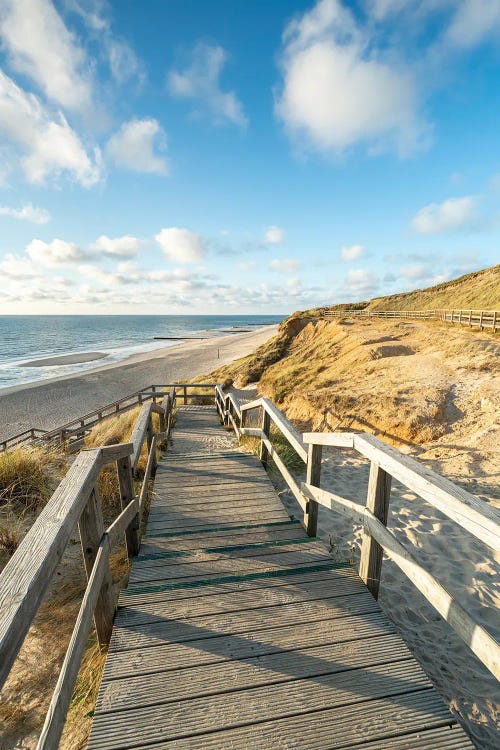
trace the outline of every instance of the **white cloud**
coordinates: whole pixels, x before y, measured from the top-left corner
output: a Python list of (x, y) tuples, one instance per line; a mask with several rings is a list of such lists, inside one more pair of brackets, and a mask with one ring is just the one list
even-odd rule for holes
[(44, 224), (50, 222), (50, 213), (45, 209), (36, 207), (29, 203), (18, 209), (5, 206), (0, 206), (0, 216), (6, 216), (17, 219), (29, 221), (38, 224)]
[(411, 221), (412, 226), (415, 231), (421, 234), (435, 234), (458, 229), (470, 226), (476, 218), (476, 201), (474, 197), (470, 196), (466, 196), (461, 198), (453, 198), (446, 200), (440, 204), (436, 203), (429, 204), (418, 211)]
[(148, 118), (143, 120), (134, 119), (123, 124), (119, 130), (109, 139), (106, 149), (108, 155), (117, 165), (133, 171), (164, 175), (168, 173), (167, 162), (164, 156), (157, 153), (156, 149), (163, 151), (166, 146), (166, 133), (156, 119)]
[(282, 259), (275, 259), (271, 260), (270, 264), (270, 268), (274, 271), (281, 273), (293, 273), (299, 268), (300, 264), (299, 260), (290, 258), (286, 258)]
[(426, 128), (419, 122), (417, 114), (417, 95), (415, 82), (410, 72), (402, 63), (386, 62), (367, 32), (359, 27), (350, 11), (338, 0), (320, 0), (314, 8), (289, 24), (284, 33), (285, 44), (282, 56), (283, 87), (276, 104), (276, 110), (291, 134), (307, 141), (310, 146), (321, 151), (338, 153), (359, 142), (366, 143), (371, 150), (379, 151), (395, 146), (400, 154), (407, 154), (424, 144)]
[(108, 255), (120, 257), (131, 257), (136, 256), (139, 250), (140, 242), (138, 238), (128, 235), (115, 238), (111, 238), (105, 235), (102, 235), (91, 245), (91, 249), (101, 251), (105, 254)]
[(284, 230), (279, 227), (275, 226), (271, 226), (266, 229), (265, 235), (265, 241), (270, 244), (278, 244), (282, 242), (284, 238)]
[(93, 186), (100, 178), (100, 153), (98, 149), (94, 150), (93, 158), (89, 156), (77, 135), (61, 113), (54, 117), (43, 107), (37, 97), (24, 91), (0, 70), (0, 129), (9, 141), (17, 146), (21, 152), (21, 164), (28, 182), (43, 183), (48, 175), (57, 177), (65, 172), (85, 187)]
[(9, 278), (16, 279), (32, 279), (40, 276), (40, 271), (30, 259), (21, 257), (15, 254), (9, 253), (0, 262), (0, 274)]
[(364, 256), (365, 254), (365, 248), (360, 245), (354, 245), (352, 246), (344, 246), (341, 250), (341, 256), (342, 260), (348, 262), (353, 261)]
[(187, 229), (174, 227), (164, 228), (154, 237), (162, 249), (164, 255), (170, 260), (185, 263), (197, 262), (203, 259), (206, 253), (203, 243), (199, 235)]
[(222, 91), (219, 79), (223, 68), (227, 60), (227, 52), (221, 47), (198, 43), (193, 50), (191, 65), (183, 71), (173, 70), (169, 72), (167, 80), (170, 93), (179, 98), (192, 99), (199, 102), (217, 124), (229, 122), (246, 128), (247, 120), (241, 103), (233, 91)]
[(445, 41), (457, 47), (469, 48), (478, 44), (486, 37), (500, 28), (500, 3), (496, 0), (462, 0), (458, 4), (453, 18), (446, 32)]
[(415, 280), (426, 278), (429, 274), (429, 267), (423, 264), (412, 264), (414, 265), (404, 266), (400, 268), (400, 275), (406, 279)]
[(4, 47), (8, 52), (10, 65), (18, 72), (29, 77), (43, 90), (47, 97), (68, 109), (83, 111), (89, 106), (91, 98), (90, 65), (85, 53), (78, 43), (75, 37), (67, 28), (50, 0), (0, 0), (0, 33)]
[(60, 239), (55, 239), (48, 243), (38, 239), (33, 239), (26, 248), (26, 251), (31, 260), (43, 266), (50, 268), (73, 263), (85, 257), (84, 252), (74, 244)]
[(364, 269), (352, 269), (347, 272), (345, 283), (347, 289), (357, 295), (373, 292), (378, 286), (378, 279), (371, 271)]
[(118, 37), (112, 32), (110, 16), (111, 7), (103, 0), (64, 0), (68, 10), (78, 15), (98, 41), (100, 53), (107, 61), (114, 78), (120, 85), (133, 78), (138, 78), (141, 82), (145, 76), (143, 65), (130, 45), (123, 39)]

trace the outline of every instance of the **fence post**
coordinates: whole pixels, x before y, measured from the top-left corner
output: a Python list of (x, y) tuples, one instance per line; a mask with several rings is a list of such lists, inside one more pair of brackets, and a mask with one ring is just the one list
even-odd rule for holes
[[(379, 520), (386, 526), (387, 521), (392, 477), (372, 460), (370, 468), (366, 507)], [(362, 543), (359, 575), (375, 598), (378, 599), (383, 552), (382, 548), (371, 536), (368, 531), (362, 530)]]
[(470, 310), (469, 313), (469, 319), (468, 321), (469, 327), (472, 327), (472, 310)]
[[(119, 482), (122, 510), (135, 498), (135, 492), (130, 455), (116, 461)], [(140, 544), (139, 534), (140, 520), (138, 512), (131, 521), (125, 532), (126, 538), (127, 553), (130, 558), (138, 555)]]
[(183, 401), (184, 405), (187, 405), (187, 387), (185, 384), (183, 387)]
[(498, 312), (494, 311), (493, 316), (493, 320), (492, 324), (493, 332), (494, 334), (496, 331), (496, 325), (497, 313)]
[[(88, 502), (83, 510), (78, 523), (85, 567), (88, 581), (90, 577), (97, 553), (104, 531), (104, 527), (100, 502), (97, 487), (95, 487), (90, 494)], [(105, 573), (94, 613), (94, 621), (98, 639), (100, 646), (106, 646), (109, 642), (113, 626), (114, 606), (112, 595), (112, 584), (111, 573), (108, 567)]]
[[(309, 444), (308, 449), (306, 479), (307, 483), (320, 488), (322, 451), (322, 445)], [(315, 537), (317, 533), (318, 504), (315, 500), (309, 499), (306, 506), (306, 511), (304, 517), (304, 523), (308, 536)]]
[(480, 330), (483, 331), (483, 316), (484, 312), (485, 311), (481, 310), (480, 315), (480, 320), (479, 322)]
[[(262, 430), (263, 434), (269, 439), (270, 435), (271, 419), (269, 414), (263, 406), (262, 425)], [(268, 448), (261, 439), (260, 452), (260, 460), (264, 468), (267, 469), (269, 454)]]

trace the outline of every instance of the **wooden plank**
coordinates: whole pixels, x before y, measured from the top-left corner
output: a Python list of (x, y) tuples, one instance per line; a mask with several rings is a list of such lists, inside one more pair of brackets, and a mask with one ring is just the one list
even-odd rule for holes
[(125, 590), (120, 593), (119, 605), (125, 607), (156, 602), (193, 600), (225, 593), (248, 591), (256, 591), (272, 587), (284, 587), (286, 591), (291, 587), (305, 583), (312, 583), (322, 581), (331, 583), (333, 588), (336, 584), (336, 580), (328, 577), (332, 574), (352, 576), (352, 571), (348, 568), (336, 568), (312, 565), (301, 568), (294, 571), (286, 571), (286, 575), (269, 577), (264, 576), (247, 578), (243, 576), (226, 578), (206, 585), (197, 587), (182, 586), (160, 588), (159, 590), (149, 590), (144, 593), (135, 593), (131, 590)]
[(255, 633), (270, 628), (344, 618), (356, 615), (374, 614), (377, 610), (376, 604), (368, 592), (364, 591), (352, 594), (314, 600), (261, 607), (254, 610), (244, 610), (231, 613), (217, 613), (213, 615), (202, 615), (191, 618), (169, 620), (168, 615), (135, 625), (128, 624), (122, 627), (118, 622), (114, 629), (111, 644), (114, 651), (127, 651), (146, 648), (168, 642), (179, 642), (193, 640), (210, 639), (218, 635)]
[(355, 448), (365, 456), (379, 464), (380, 467), (454, 521), (493, 549), (500, 550), (500, 512), (460, 487), (410, 457), (406, 456), (374, 436), (365, 434), (355, 436)]
[(109, 573), (109, 545), (106, 538), (99, 547), (82, 602), (70, 641), (52, 697), (41, 734), (37, 746), (37, 750), (52, 750), (58, 747), (64, 726), (80, 666), (92, 624), (94, 611), (98, 604), (102, 587)]
[(218, 558), (205, 562), (198, 563), (189, 561), (167, 564), (163, 560), (160, 565), (154, 565), (154, 561), (137, 562), (130, 573), (129, 587), (135, 586), (138, 582), (165, 580), (187, 577), (192, 578), (211, 577), (225, 573), (232, 574), (243, 573), (247, 574), (251, 573), (275, 571), (318, 562), (332, 562), (331, 558), (321, 544), (310, 552), (296, 551), (284, 552), (277, 560), (274, 554), (261, 554), (260, 559), (250, 558)]
[(230, 519), (226, 513), (210, 514), (210, 517), (188, 518), (182, 514), (171, 514), (170, 518), (163, 524), (151, 524), (148, 528), (148, 536), (153, 535), (162, 531), (173, 531), (181, 529), (197, 529), (209, 528), (214, 525), (229, 528), (235, 525), (239, 525), (243, 523), (251, 525), (253, 524), (257, 525), (263, 521), (269, 522), (282, 520), (289, 518), (285, 511), (276, 511), (262, 512), (257, 520), (252, 512), (246, 513), (242, 511), (231, 513)]
[(156, 550), (181, 550), (204, 549), (205, 547), (223, 543), (227, 545), (236, 544), (271, 542), (303, 537), (303, 529), (297, 524), (285, 524), (280, 527), (257, 527), (253, 530), (243, 529), (237, 529), (231, 532), (223, 531), (207, 533), (203, 533), (168, 539), (158, 538), (154, 542), (151, 536), (141, 545), (141, 554)]
[(213, 561), (240, 559), (245, 560), (254, 557), (273, 556), (291, 552), (299, 552), (304, 550), (308, 558), (321, 550), (322, 555), (326, 551), (322, 543), (318, 543), (312, 538), (306, 537), (305, 539), (287, 540), (282, 543), (265, 543), (253, 545), (235, 545), (226, 547), (222, 546), (204, 549), (171, 552), (163, 550), (149, 553), (142, 552), (137, 558), (137, 564), (144, 564), (149, 567), (157, 567), (163, 569), (166, 565), (170, 568), (177, 565), (195, 565), (199, 563), (208, 563)]
[(297, 679), (311, 678), (327, 674), (338, 674), (359, 668), (368, 668), (379, 665), (409, 660), (412, 658), (408, 649), (397, 635), (387, 634), (381, 636), (339, 644), (329, 644), (317, 647), (283, 652), (236, 661), (219, 662), (210, 666), (210, 679), (207, 681), (207, 669), (205, 665), (152, 674), (146, 680), (141, 676), (115, 680), (104, 680), (97, 702), (97, 709), (104, 712), (127, 710), (132, 704), (136, 707), (156, 705), (198, 697), (222, 694), (253, 687), (283, 683)]
[(370, 615), (366, 614), (361, 618), (357, 616), (311, 622), (306, 629), (302, 624), (274, 627), (261, 631), (257, 634), (247, 633), (244, 638), (232, 635), (222, 635), (209, 639), (203, 638), (175, 643), (164, 642), (160, 644), (137, 650), (119, 652), (109, 651), (105, 675), (107, 679), (115, 679), (133, 674), (150, 674), (160, 671), (167, 671), (202, 664), (209, 665), (228, 660), (237, 660), (285, 651), (333, 643), (344, 643), (367, 637), (372, 637), (395, 632), (395, 628), (379, 610)]
[(101, 461), (99, 449), (81, 453), (75, 460), (62, 481), (5, 567), (0, 578), (0, 688), (7, 676), (47, 589), (53, 574), (62, 556), (70, 535), (97, 480)]
[(257, 609), (266, 606), (277, 606), (293, 603), (318, 600), (324, 598), (353, 594), (364, 591), (360, 581), (351, 577), (339, 577), (307, 582), (307, 586), (298, 584), (284, 587), (280, 585), (248, 590), (214, 593), (210, 595), (186, 599), (181, 598), (167, 601), (162, 600), (129, 607), (125, 606), (119, 609), (114, 622), (120, 627), (124, 627), (150, 621), (164, 617), (179, 619), (197, 616)]
[[(198, 736), (226, 729), (251, 725), (283, 717), (293, 717), (330, 707), (360, 704), (395, 695), (400, 697), (417, 692), (426, 692), (430, 685), (430, 681), (414, 661), (372, 667), (370, 670), (360, 670), (332, 675), (317, 676), (314, 680), (314, 690), (304, 690), (303, 680), (297, 680), (275, 685), (252, 688), (232, 693), (230, 701), (225, 694), (212, 696), (210, 701), (200, 698), (114, 713), (112, 722), (107, 715), (99, 714), (95, 716), (89, 748), (112, 748), (116, 750), (124, 749), (137, 744), (146, 745), (178, 738)], [(386, 703), (387, 708), (392, 704), (389, 699)], [(440, 700), (435, 696), (436, 703)]]
[(151, 419), (151, 404), (149, 403), (143, 405), (137, 419), (130, 439), (134, 446), (134, 450), (132, 456), (132, 468), (135, 473), (137, 466), (141, 454), (142, 448), (147, 436), (148, 426)]
[(354, 440), (355, 434), (350, 432), (335, 432), (331, 433), (327, 432), (307, 432), (302, 435), (304, 443), (331, 447), (354, 448)]

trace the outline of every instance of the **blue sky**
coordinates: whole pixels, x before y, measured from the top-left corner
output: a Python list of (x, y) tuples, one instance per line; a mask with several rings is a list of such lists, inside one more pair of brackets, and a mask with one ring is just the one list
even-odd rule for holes
[(0, 271), (3, 291), (0, 314), (55, 313), (279, 313), (426, 286), (497, 262), (500, 233), (500, 159), (499, 146), (500, 0), (323, 0), (319, 2), (207, 0), (0, 0)]

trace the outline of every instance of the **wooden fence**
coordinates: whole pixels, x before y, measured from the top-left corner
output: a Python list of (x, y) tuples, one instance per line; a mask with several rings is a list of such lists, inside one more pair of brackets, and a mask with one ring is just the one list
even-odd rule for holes
[[(139, 405), (151, 400), (155, 402), (165, 396), (169, 388), (175, 387), (178, 392), (177, 399), (186, 404), (203, 398), (212, 403), (214, 384), (188, 384), (179, 384), (150, 385), (118, 400), (107, 404), (51, 430), (45, 430), (37, 428), (31, 428), (0, 442), (0, 452), (13, 449), (21, 445), (30, 443), (51, 444), (57, 443), (67, 445), (70, 450), (81, 447), (83, 439), (94, 426), (107, 417), (119, 415)], [(202, 393), (208, 389), (209, 393)]]
[(358, 310), (332, 310), (324, 307), (321, 312), (322, 317), (327, 318), (357, 317), (372, 318), (431, 319), (475, 327), (479, 327), (481, 331), (486, 328), (491, 329), (495, 333), (500, 324), (500, 311), (490, 310), (454, 309), (409, 311), (380, 311)]
[[(4, 684), (76, 526), (78, 526), (87, 578), (87, 586), (36, 750), (55, 750), (58, 746), (87, 641), (93, 620), (100, 645), (107, 645), (111, 636), (115, 607), (112, 597), (112, 582), (109, 562), (111, 549), (124, 537), (130, 558), (139, 552), (141, 521), (145, 506), (149, 482), (157, 465), (157, 446), (168, 439), (176, 396), (175, 387), (164, 395), (161, 405), (151, 402), (142, 406), (129, 443), (82, 451), (75, 459), (67, 474), (0, 575), (0, 688)], [(112, 462), (116, 463), (123, 510), (105, 530), (98, 490), (98, 479), (102, 468)], [(145, 442), (148, 447), (148, 460), (139, 495), (135, 494), (134, 481), (137, 477), (137, 465)], [(156, 413), (160, 418), (160, 429), (155, 433), (152, 416)]]
[[(363, 433), (300, 433), (271, 401), (263, 397), (242, 405), (233, 393), (226, 393), (217, 385), (216, 390), (216, 406), (223, 424), (235, 431), (237, 437), (251, 436), (260, 438), (260, 458), (264, 465), (271, 459), (304, 512), (304, 525), (309, 536), (316, 536), (319, 505), (344, 515), (364, 528), (359, 574), (376, 599), (379, 591), (383, 553), (393, 560), (432, 605), (489, 670), (500, 680), (500, 646), (435, 578), (423, 568), (387, 527), (387, 522), (392, 478), (397, 480), (495, 551), (500, 551), (500, 513), (466, 491), (372, 435)], [(365, 506), (320, 488), (322, 451), (324, 446), (342, 449), (354, 449), (370, 461), (370, 472)], [(271, 424), (301, 458), (305, 468), (305, 482), (298, 480), (286, 466), (271, 438)], [(247, 427), (248, 417), (253, 411), (260, 415), (260, 427)]]

